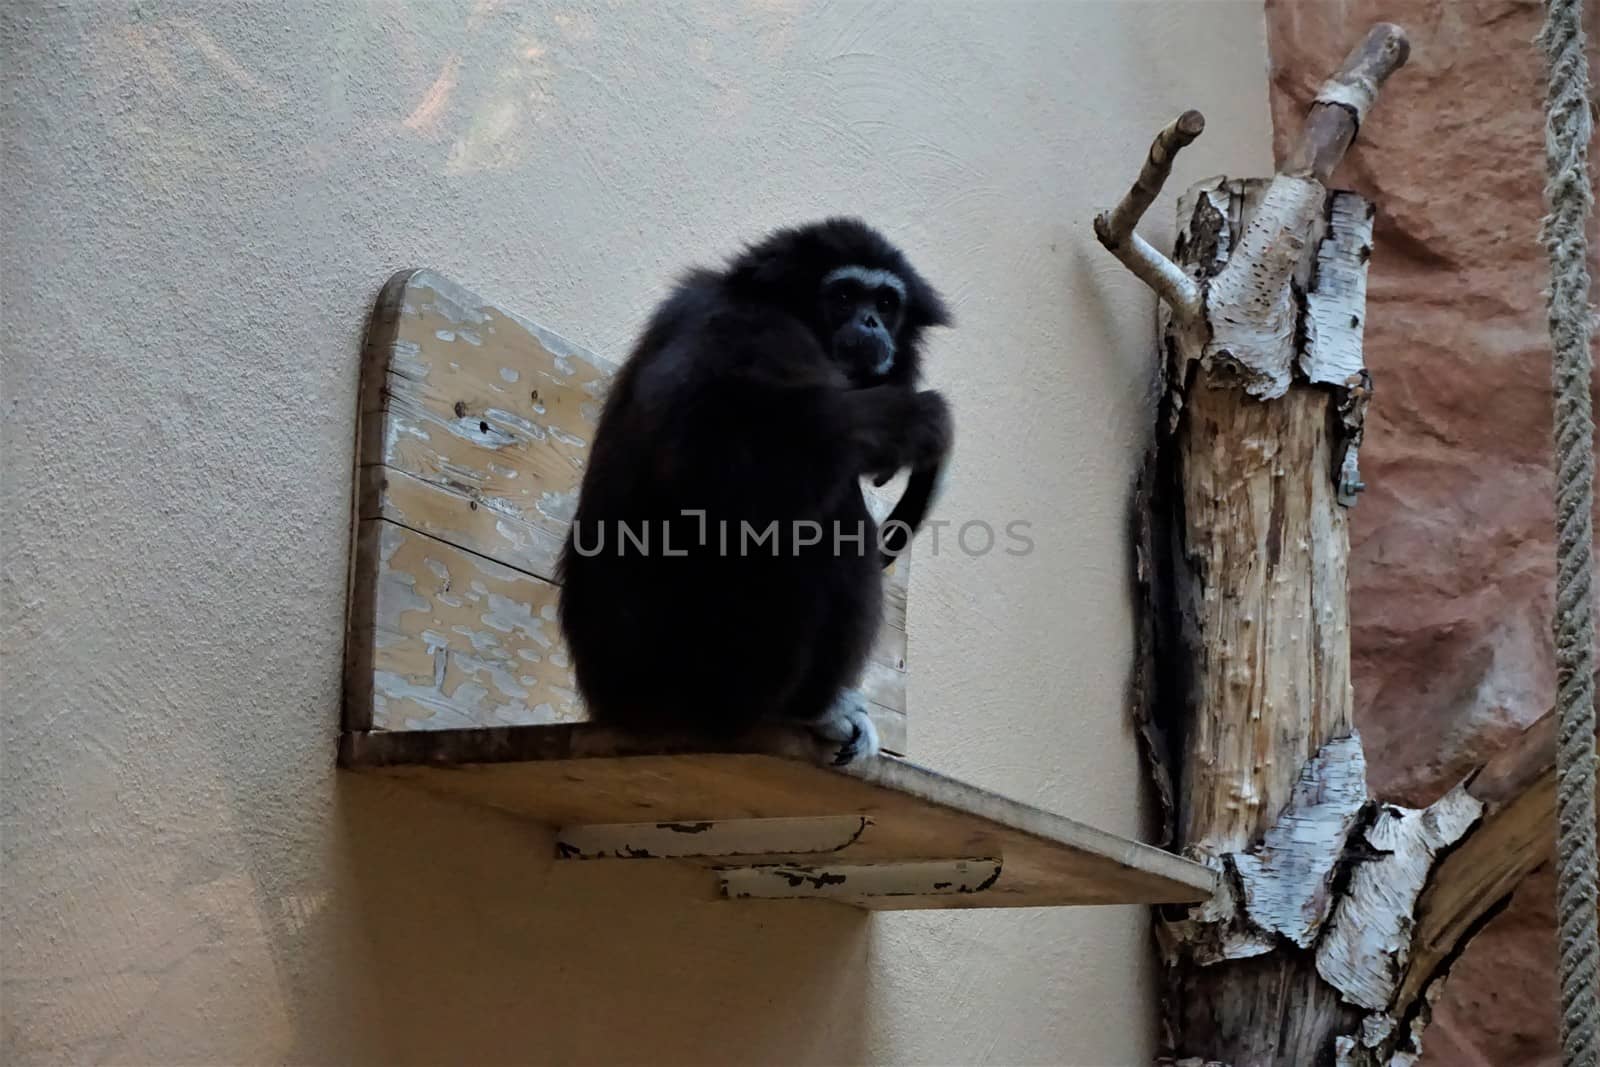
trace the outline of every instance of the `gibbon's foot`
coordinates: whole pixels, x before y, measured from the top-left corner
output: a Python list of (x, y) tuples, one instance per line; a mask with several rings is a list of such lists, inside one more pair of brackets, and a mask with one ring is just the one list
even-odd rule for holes
[(875, 727), (868, 713), (868, 702), (860, 690), (848, 689), (840, 694), (824, 716), (809, 725), (810, 730), (825, 746), (825, 760), (835, 766), (844, 766), (876, 756), (880, 750), (880, 741)]

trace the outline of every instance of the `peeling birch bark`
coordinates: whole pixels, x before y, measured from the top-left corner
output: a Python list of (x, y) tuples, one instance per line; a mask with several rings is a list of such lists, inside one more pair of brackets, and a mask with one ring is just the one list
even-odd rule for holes
[(1310, 234), (1329, 194), (1318, 182), (1280, 175), (1272, 181), (1222, 271), (1211, 281), (1206, 307), (1211, 336), (1201, 353), (1202, 360), (1211, 365), (1222, 364), (1236, 376), (1247, 394), (1263, 400), (1277, 399), (1289, 391), (1301, 311), (1290, 282), (1304, 261)]
[(1306, 294), (1306, 337), (1300, 367), (1306, 381), (1344, 387), (1363, 372), (1363, 339), (1367, 265), (1372, 253), (1374, 207), (1359, 196), (1335, 191), (1331, 198), (1327, 232), (1317, 251), (1315, 284)]
[[(1097, 236), (1163, 300), (1163, 393), (1154, 448), (1138, 490), (1137, 577), (1148, 607), (1140, 628), (1134, 714), (1165, 813), (1166, 835), (1221, 876), (1210, 900), (1159, 915), (1156, 932), (1167, 974), (1164, 1065), (1247, 1067), (1331, 1063), (1341, 1067), (1411, 1067), (1450, 964), (1525, 875), (1550, 858), (1554, 799), (1553, 730), (1550, 717), (1424, 810), (1378, 804), (1366, 794), (1363, 751), (1351, 723), (1345, 513), (1361, 487), (1356, 458), (1372, 388), (1362, 357), (1367, 262), (1371, 253), (1373, 209), (1358, 197), (1324, 187), (1385, 80), (1407, 57), (1404, 34), (1380, 24), (1323, 87), (1307, 119), (1301, 142), (1273, 179), (1203, 181), (1180, 200), (1178, 245), (1170, 262), (1130, 232), (1170, 172), (1183, 120), (1163, 130), (1123, 205), (1096, 221)], [(1190, 286), (1173, 283), (1168, 267), (1182, 270)]]
[(1312, 947), (1333, 907), (1332, 881), (1339, 867), (1345, 842), (1366, 803), (1365, 761), (1359, 737), (1352, 735), (1329, 742), (1303, 769), (1290, 803), (1259, 845), (1235, 857), (1234, 863), (1244, 894), (1243, 911), (1256, 926), (1303, 949)]
[(1317, 971), (1340, 992), (1346, 1002), (1374, 1011), (1388, 1009), (1410, 951), (1415, 906), (1440, 851), (1458, 841), (1482, 814), (1483, 804), (1459, 786), (1436, 803), (1422, 810), (1383, 805), (1362, 837), (1378, 857), (1357, 865), (1317, 950)]

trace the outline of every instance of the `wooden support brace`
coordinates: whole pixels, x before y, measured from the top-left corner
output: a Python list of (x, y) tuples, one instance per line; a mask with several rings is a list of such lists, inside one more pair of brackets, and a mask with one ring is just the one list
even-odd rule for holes
[(819, 855), (838, 851), (861, 839), (871, 820), (859, 814), (808, 818), (723, 819), (715, 820), (574, 826), (561, 829), (556, 836), (557, 854), (563, 859), (660, 858), (698, 858), (740, 856)]
[(732, 899), (828, 899), (861, 904), (876, 898), (957, 896), (982, 893), (990, 889), (1001, 877), (1002, 865), (998, 859), (979, 858), (878, 864), (773, 864), (719, 868), (723, 896)]

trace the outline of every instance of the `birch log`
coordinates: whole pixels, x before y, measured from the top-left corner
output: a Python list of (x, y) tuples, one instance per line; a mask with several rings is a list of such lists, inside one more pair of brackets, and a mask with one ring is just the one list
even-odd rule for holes
[(1329, 1062), (1333, 1041), (1359, 1030), (1360, 1015), (1318, 971), (1316, 949), (1348, 874), (1345, 848), (1368, 814), (1363, 753), (1354, 729), (1348, 631), (1345, 459), (1369, 388), (1360, 360), (1359, 324), (1334, 341), (1317, 336), (1319, 319), (1361, 322), (1363, 286), (1319, 287), (1341, 273), (1320, 264), (1370, 250), (1370, 207), (1351, 194), (1330, 193), (1313, 178), (1279, 174), (1275, 179), (1207, 182), (1182, 198), (1178, 264), (1206, 289), (1202, 315), (1169, 317), (1163, 506), (1168, 509), (1169, 552), (1164, 566), (1176, 619), (1168, 629), (1185, 682), (1171, 694), (1177, 713), (1177, 837), (1186, 852), (1222, 870), (1226, 892), (1161, 930), (1173, 989), (1171, 1022), (1176, 1048), (1237, 1066)]
[(1102, 244), (1157, 293), (1163, 304), (1163, 394), (1155, 453), (1142, 488), (1140, 582), (1151, 603), (1143, 636), (1152, 647), (1138, 674), (1140, 728), (1177, 844), (1221, 873), (1221, 889), (1211, 901), (1157, 917), (1167, 974), (1166, 1041), (1175, 1063), (1358, 1067), (1415, 1062), (1430, 1001), (1456, 953), (1548, 847), (1546, 778), (1484, 771), (1421, 811), (1377, 803), (1367, 793), (1362, 745), (1353, 724), (1348, 632), (1346, 511), (1362, 488), (1357, 455), (1372, 383), (1362, 360), (1366, 266), (1372, 251), (1372, 205), (1325, 185), (1357, 133), (1385, 79), (1405, 62), (1409, 46), (1398, 27), (1379, 24), (1321, 89), (1297, 145), (1273, 178), (1201, 182), (1179, 200), (1179, 237), (1171, 261), (1133, 232), (1183, 148), (1204, 126), (1192, 111), (1160, 132), (1130, 193), (1094, 227)]

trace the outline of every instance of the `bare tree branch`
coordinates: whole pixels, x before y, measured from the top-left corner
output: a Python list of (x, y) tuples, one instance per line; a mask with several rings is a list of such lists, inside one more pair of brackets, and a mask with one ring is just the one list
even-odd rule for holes
[[(1133, 186), (1113, 211), (1102, 214), (1096, 225), (1097, 235), (1106, 243), (1108, 233), (1113, 244), (1131, 232), (1159, 194), (1171, 171), (1176, 154), (1195, 140), (1204, 131), (1205, 119), (1200, 112), (1192, 109), (1185, 112), (1159, 132), (1153, 142), (1141, 171)], [(1105, 220), (1103, 233), (1100, 220)]]
[(1301, 139), (1279, 172), (1293, 177), (1308, 177), (1325, 184), (1346, 153), (1383, 83), (1407, 61), (1410, 47), (1406, 32), (1395, 24), (1381, 23), (1374, 26), (1360, 45), (1349, 54), (1341, 68), (1322, 85), (1303, 125)]
[(1205, 119), (1199, 111), (1188, 110), (1160, 131), (1154, 140), (1136, 181), (1114, 210), (1100, 214), (1094, 221), (1094, 230), (1101, 244), (1167, 303), (1176, 317), (1186, 321), (1200, 313), (1201, 295), (1198, 286), (1178, 267), (1135, 233), (1135, 226), (1158, 195), (1170, 174), (1176, 153), (1196, 139), (1204, 129)]

